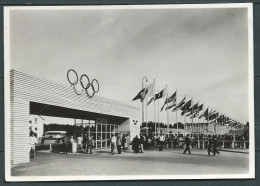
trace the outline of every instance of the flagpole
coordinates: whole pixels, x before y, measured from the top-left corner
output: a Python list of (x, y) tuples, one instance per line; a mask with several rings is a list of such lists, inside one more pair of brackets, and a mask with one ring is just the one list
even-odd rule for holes
[(155, 84), (155, 78), (154, 80), (154, 87), (153, 91), (154, 95), (154, 116), (155, 130), (155, 138), (156, 136), (156, 111), (155, 98), (155, 87), (156, 89)]
[(204, 145), (205, 141), (204, 143), (205, 137), (205, 117), (204, 112), (205, 114), (204, 107), (204, 102), (203, 105), (203, 150), (205, 147), (205, 143)]
[[(185, 108), (184, 119), (185, 133), (185, 137), (187, 134), (187, 130), (186, 117), (186, 102), (184, 106), (185, 107), (184, 110)], [(185, 96), (185, 103), (186, 101), (186, 94)]]
[[(200, 128), (199, 116), (197, 118), (198, 124), (197, 123), (198, 133), (198, 148), (200, 148), (200, 130), (201, 126)], [(199, 115), (199, 111), (198, 110), (198, 115)], [(197, 106), (199, 107), (199, 105)], [(198, 108), (198, 109), (199, 109), (200, 108)]]
[[(142, 99), (142, 126), (144, 122), (144, 103)], [(147, 83), (147, 78), (145, 75), (142, 79), (142, 91), (144, 87), (144, 79), (145, 81), (145, 78)]]
[(207, 121), (208, 125), (207, 126), (207, 135), (209, 131), (209, 129), (208, 131), (209, 127), (209, 117), (210, 111), (208, 109), (208, 114), (207, 119), (208, 117)]
[[(168, 109), (167, 110), (167, 124), (168, 136), (169, 138), (169, 109)], [(168, 85), (166, 85), (167, 97), (166, 98), (167, 104), (167, 108), (168, 108), (168, 89)]]
[(147, 130), (146, 134), (148, 137), (148, 129), (147, 116), (147, 96), (146, 98), (146, 132)]
[[(191, 118), (192, 122), (192, 137), (194, 135), (193, 124), (193, 117)], [(191, 100), (192, 110), (192, 115), (193, 113), (193, 97)]]
[[(178, 135), (178, 123), (177, 112), (177, 108), (176, 110), (176, 117), (177, 131), (177, 137)], [(177, 101), (177, 88), (176, 91), (176, 106), (178, 102)]]
[[(159, 98), (158, 100), (158, 120), (159, 132), (159, 136), (160, 134), (160, 129), (159, 116)], [(159, 89), (157, 92), (159, 93)]]

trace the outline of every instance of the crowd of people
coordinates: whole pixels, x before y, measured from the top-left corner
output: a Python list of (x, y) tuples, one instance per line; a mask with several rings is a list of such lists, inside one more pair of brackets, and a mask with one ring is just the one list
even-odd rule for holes
[[(218, 149), (219, 147), (224, 148), (248, 148), (249, 144), (248, 140), (245, 136), (241, 135), (189, 135), (183, 136), (182, 134), (176, 135), (171, 134), (169, 135), (165, 135), (161, 133), (157, 135), (152, 135), (142, 134), (136, 135), (130, 143), (130, 136), (127, 134), (123, 134), (122, 136), (118, 134), (112, 135), (111, 139), (107, 142), (111, 143), (111, 154), (115, 154), (116, 150), (118, 154), (122, 154), (122, 150), (133, 150), (133, 153), (144, 153), (144, 150), (158, 148), (158, 151), (163, 151), (164, 147), (169, 149), (174, 148), (180, 148), (184, 149), (183, 153), (186, 154), (187, 151), (190, 155), (191, 153), (190, 147), (193, 148), (201, 148), (207, 149), (209, 157), (213, 152), (213, 155), (219, 154)], [(62, 138), (63, 146), (63, 153), (67, 155), (69, 144), (77, 143), (77, 151), (88, 154), (88, 153), (93, 154), (92, 150), (94, 146), (93, 136), (84, 133), (83, 137), (79, 136), (75, 141), (72, 135), (71, 138), (67, 135)], [(30, 133), (30, 138), (29, 145), (34, 157), (35, 155), (35, 146), (38, 142), (37, 139), (33, 133)]]

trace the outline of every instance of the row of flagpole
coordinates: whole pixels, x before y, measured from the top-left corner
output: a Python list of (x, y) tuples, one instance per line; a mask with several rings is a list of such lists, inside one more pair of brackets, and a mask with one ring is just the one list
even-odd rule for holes
[[(147, 128), (147, 107), (153, 100), (154, 102), (154, 108), (155, 136), (157, 132), (156, 129), (156, 105), (155, 101), (158, 100), (158, 122), (159, 134), (160, 132), (160, 114), (159, 110), (160, 108), (159, 99), (163, 97), (166, 97), (165, 101), (162, 108), (161, 107), (161, 111), (163, 110), (165, 105), (166, 105), (167, 115), (167, 126), (168, 136), (169, 134), (169, 109), (174, 108), (171, 112), (175, 111), (176, 113), (176, 129), (177, 135), (179, 131), (178, 118), (177, 110), (181, 110), (182, 111), (181, 115), (183, 116), (184, 114), (184, 127), (185, 133), (187, 133), (186, 116), (190, 116), (191, 114), (191, 121), (192, 133), (194, 133), (193, 118), (199, 117), (197, 119), (197, 123), (199, 123), (199, 120), (202, 116), (203, 120), (203, 130), (205, 130), (205, 118), (206, 118), (208, 122), (213, 119), (215, 121), (216, 121), (220, 118), (224, 117), (225, 119), (230, 118), (226, 116), (221, 114), (219, 117), (219, 112), (214, 111), (211, 108), (210, 112), (208, 107), (206, 111), (205, 112), (204, 107), (204, 103), (200, 105), (198, 101), (195, 105), (193, 102), (193, 96), (187, 103), (186, 98), (186, 94), (184, 97), (178, 104), (177, 99), (177, 88), (176, 91), (170, 96), (169, 97), (168, 90), (168, 86), (167, 86), (156, 94), (155, 91), (155, 78), (154, 81), (148, 86), (144, 86), (143, 82), (145, 79), (147, 83), (147, 77), (143, 77), (142, 82), (142, 89), (133, 100), (134, 101), (140, 99), (142, 103), (142, 123), (144, 123), (144, 97), (146, 101), (146, 130)], [(147, 102), (147, 99), (150, 95), (151, 99)], [(204, 114), (198, 115), (201, 110)], [(202, 128), (201, 127), (201, 126), (197, 126), (197, 128)], [(237, 120), (232, 120), (235, 121), (237, 124)], [(213, 116), (210, 120), (210, 116)], [(209, 122), (207, 126), (208, 127), (209, 126)], [(196, 110), (195, 114), (194, 110)], [(190, 112), (188, 115), (186, 114)], [(196, 125), (195, 123), (195, 127), (196, 129)], [(171, 105), (168, 104), (171, 103)], [(200, 129), (198, 130), (201, 131)]]

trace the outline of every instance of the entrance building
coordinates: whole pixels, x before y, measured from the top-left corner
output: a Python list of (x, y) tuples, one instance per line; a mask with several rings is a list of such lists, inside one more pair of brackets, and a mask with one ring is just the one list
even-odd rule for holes
[[(10, 143), (11, 164), (25, 163), (30, 161), (28, 150), (29, 148), (29, 134), (30, 128), (29, 119), (30, 115), (37, 115), (44, 120), (44, 116), (48, 116), (74, 119), (75, 131), (73, 136), (75, 140), (78, 134), (88, 133), (93, 136), (96, 148), (103, 148), (111, 146), (109, 140), (112, 135), (126, 133), (130, 135), (130, 140), (134, 139), (134, 136), (140, 133), (141, 115), (140, 109), (126, 104), (96, 95), (90, 99), (84, 94), (77, 96), (70, 85), (64, 85), (32, 75), (15, 70), (10, 70), (10, 118), (7, 118), (7, 127), (9, 127), (11, 136)], [(76, 126), (81, 126), (81, 132), (76, 131)]]

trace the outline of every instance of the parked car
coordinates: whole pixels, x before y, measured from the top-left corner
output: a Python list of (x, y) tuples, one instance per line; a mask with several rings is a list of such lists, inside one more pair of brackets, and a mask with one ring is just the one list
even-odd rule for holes
[(51, 140), (56, 140), (57, 144), (58, 143), (63, 139), (61, 138), (64, 138), (67, 133), (66, 131), (47, 131), (44, 136), (44, 140), (48, 139)]

